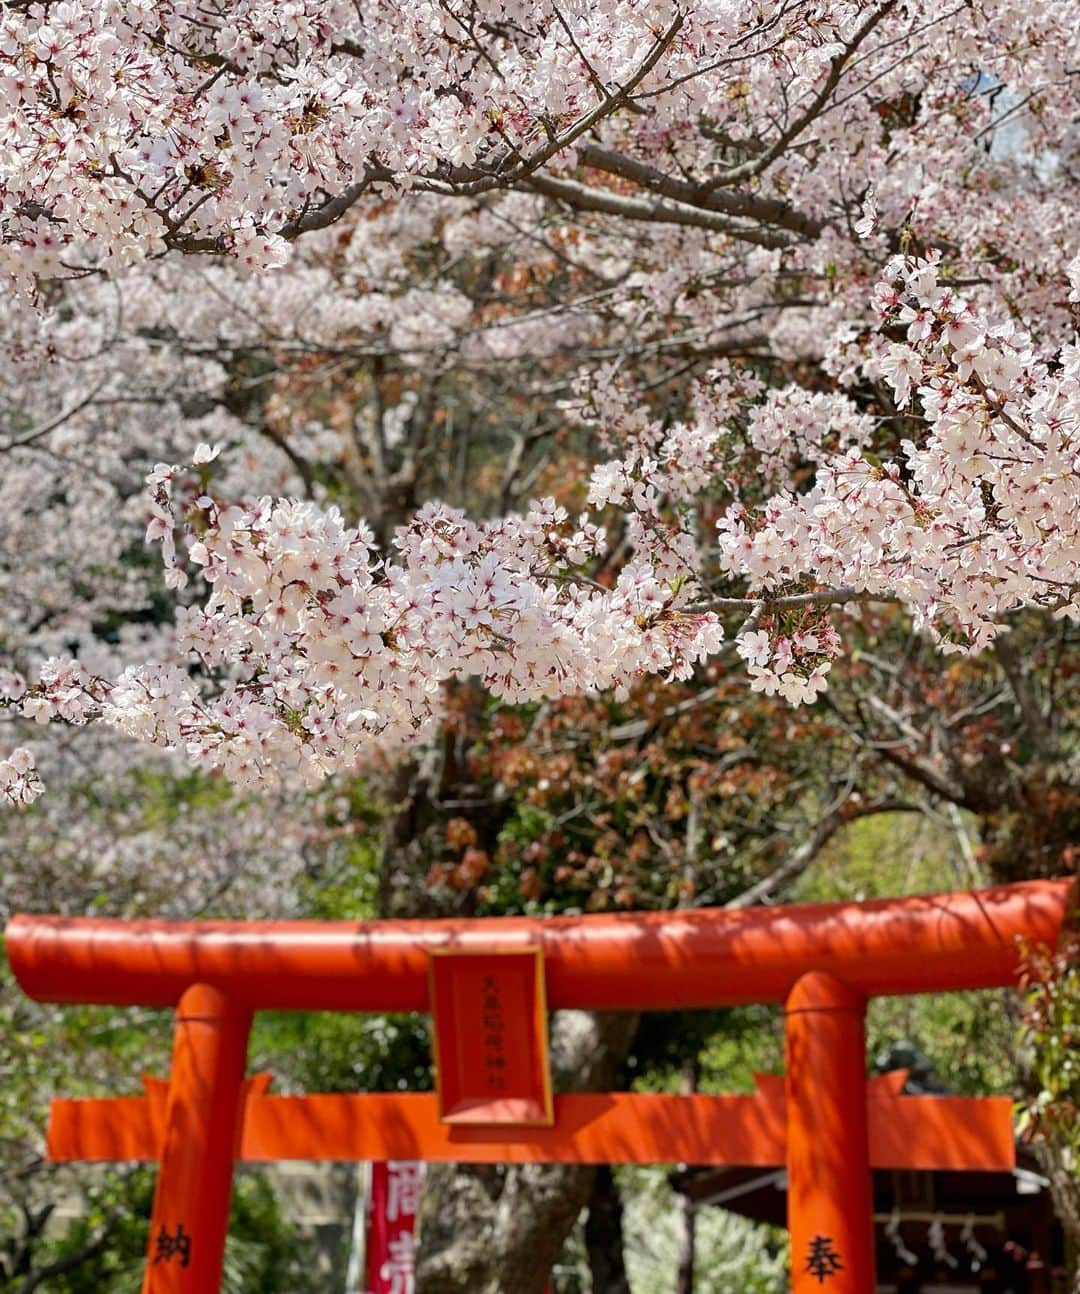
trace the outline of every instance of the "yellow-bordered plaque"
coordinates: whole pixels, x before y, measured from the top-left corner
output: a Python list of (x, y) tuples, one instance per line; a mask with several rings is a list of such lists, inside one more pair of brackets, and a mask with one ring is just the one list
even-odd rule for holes
[(550, 1126), (554, 1123), (548, 1051), (547, 1012), (542, 948), (533, 946), (518, 949), (482, 950), (449, 948), (429, 953), (429, 984), (439, 1118), (444, 1124)]

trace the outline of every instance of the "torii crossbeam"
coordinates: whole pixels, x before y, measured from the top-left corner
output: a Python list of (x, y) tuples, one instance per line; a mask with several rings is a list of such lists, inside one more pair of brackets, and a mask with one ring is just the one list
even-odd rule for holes
[[(1015, 1162), (1009, 1099), (903, 1096), (903, 1073), (868, 1080), (865, 1061), (864, 1006), (872, 996), (1008, 986), (1016, 980), (1019, 939), (1055, 945), (1070, 905), (1071, 882), (1051, 880), (971, 892), (863, 903), (558, 918), (350, 923), (169, 923), (17, 916), (6, 927), (6, 952), (18, 981), (31, 997), (54, 1002), (176, 1007), (172, 1070), (167, 1082), (147, 1078), (144, 1096), (53, 1102), (48, 1154), (52, 1160), (158, 1160), (144, 1294), (210, 1294), (219, 1288), (234, 1162), (285, 1159), (416, 1159), (467, 1162), (665, 1162), (787, 1166), (793, 1291), (870, 1294), (875, 1282), (870, 1168), (1009, 1170)], [(784, 1004), (787, 1066), (784, 1078), (760, 1078), (752, 1096), (683, 1096), (624, 1093), (550, 1095), (546, 1048), (546, 1007), (608, 1010), (693, 1009), (755, 1002)], [(433, 1012), (438, 1094), (268, 1095), (269, 1075), (245, 1076), (248, 1031), (255, 1009)]]

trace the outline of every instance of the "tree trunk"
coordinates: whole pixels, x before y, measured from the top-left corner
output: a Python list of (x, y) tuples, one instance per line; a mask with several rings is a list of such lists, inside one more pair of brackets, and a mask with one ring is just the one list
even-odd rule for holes
[(433, 746), (417, 760), (403, 760), (390, 777), (386, 790), (391, 809), (385, 832), (379, 880), (379, 914), (385, 918), (431, 918), (463, 915), (462, 895), (447, 890), (433, 891), (427, 879), (430, 866), (439, 856), (444, 840), (444, 817), (435, 806), (447, 762), (440, 748)]
[[(415, 1294), (542, 1294), (567, 1236), (590, 1196), (596, 1171), (591, 1165), (476, 1166), (436, 1164), (429, 1166), (420, 1213)], [(398, 767), (387, 790), (392, 808), (387, 824), (380, 878), (380, 913), (387, 917), (436, 917), (468, 914), (468, 897), (447, 889), (433, 891), (427, 880), (430, 867), (445, 848), (446, 803), (460, 802), (460, 788), (467, 780), (461, 766), (463, 756), (449, 737), (416, 760)], [(552, 1016), (550, 1046), (554, 1091), (603, 1091), (613, 1087), (637, 1031), (637, 1016), (631, 1013), (591, 1014), (568, 1010)], [(492, 845), (507, 809), (496, 803), (469, 816), (485, 845)]]
[(593, 1294), (631, 1294), (625, 1268), (622, 1203), (610, 1166), (602, 1165), (597, 1168), (589, 1201), (585, 1237)]
[[(1050, 1182), (1050, 1190), (1055, 1212), (1064, 1232), (1067, 1277), (1065, 1287), (1070, 1294), (1080, 1294), (1080, 1173), (1070, 1148), (1055, 1140), (1035, 1144), (1035, 1150), (1041, 1165)], [(1049, 1255), (1043, 1255), (1044, 1260), (1048, 1260)]]
[[(679, 1194), (680, 1227), (677, 1257), (676, 1286), (675, 1294), (693, 1294), (695, 1278), (696, 1254), (696, 1213), (688, 1194)], [(681, 1086), (684, 1094), (696, 1093), (698, 1081), (698, 1065), (696, 1057), (689, 1060), (684, 1067)]]
[[(567, 1236), (592, 1191), (597, 1169), (587, 1165), (459, 1166), (434, 1164), (429, 1172), (421, 1208), (415, 1294), (542, 1294)], [(564, 1010), (553, 1015), (551, 1031), (552, 1069), (556, 1090), (604, 1090), (612, 1086), (631, 1045), (637, 1028), (637, 1016), (629, 1013), (592, 1014)]]
[(684, 1195), (679, 1198), (680, 1218), (681, 1224), (677, 1259), (676, 1288), (675, 1294), (693, 1294), (694, 1289), (696, 1258), (696, 1214), (689, 1198)]

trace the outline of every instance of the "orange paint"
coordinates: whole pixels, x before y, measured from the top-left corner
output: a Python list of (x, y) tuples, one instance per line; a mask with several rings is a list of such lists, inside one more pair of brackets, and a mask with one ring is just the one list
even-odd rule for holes
[(217, 989), (197, 983), (185, 992), (177, 1008), (171, 1073), (162, 1125), (161, 1165), (153, 1202), (143, 1294), (206, 1294), (219, 1288), (231, 1197), (233, 1165), (238, 1150), (250, 1012), (231, 1004)]
[(553, 1114), (547, 1043), (547, 1015), (542, 952), (537, 948), (487, 953), (450, 950), (433, 953), (430, 959), (430, 986), (436, 1073), (440, 1117), (444, 1122), (465, 1125), (551, 1125)]
[(536, 946), (543, 949), (548, 1003), (552, 1009), (674, 1010), (784, 1001), (796, 979), (807, 969), (824, 970), (869, 996), (995, 987), (1014, 982), (1017, 936), (1054, 944), (1066, 910), (1070, 881), (1037, 881), (979, 891), (879, 901), (766, 908), (588, 915), (576, 917), (367, 922), (130, 922), (92, 918), (15, 916), (6, 927), (6, 953), (17, 980), (28, 995), (43, 1001), (172, 1007), (192, 982), (214, 983), (233, 1000), (255, 1009), (378, 1011), (428, 1010), (428, 952), (446, 948), (485, 951)]
[(867, 1294), (874, 1289), (874, 1244), (864, 1024), (865, 998), (855, 990), (822, 972), (810, 972), (798, 980), (785, 1005), (787, 1121), (788, 1207), (793, 1294), (827, 1291), (831, 1294)]
[[(276, 1160), (417, 1160), (480, 1163), (683, 1163), (781, 1167), (786, 1161), (786, 1101), (782, 1077), (753, 1095), (569, 1094), (555, 1096), (553, 1128), (465, 1127), (440, 1120), (435, 1096), (421, 1093), (319, 1094), (300, 1096), (249, 1095), (245, 1106), (239, 1158), (245, 1162)], [(1010, 1171), (1016, 1165), (1010, 1098), (902, 1097), (883, 1089), (883, 1079), (873, 1079), (868, 1098), (870, 1164), (876, 1169)], [(159, 1160), (167, 1083), (156, 1083), (146, 1097), (59, 1099), (52, 1102), (46, 1154), (51, 1161)]]
[[(178, 1007), (173, 1063), (168, 1087), (148, 1079), (144, 1098), (54, 1102), (49, 1133), (51, 1159), (160, 1159), (144, 1294), (212, 1294), (219, 1286), (234, 1158), (423, 1159), (469, 1162), (672, 1162), (788, 1165), (794, 1293), (859, 1294), (874, 1287), (869, 1167), (1001, 1170), (1013, 1164), (1009, 1101), (901, 1096), (902, 1077), (866, 1080), (862, 1014), (867, 996), (1003, 986), (1015, 980), (1018, 937), (1055, 945), (1070, 902), (1071, 882), (1034, 882), (983, 891), (856, 904), (537, 919), (360, 923), (166, 923), (18, 916), (7, 926), (5, 951), (25, 992), (45, 1001)], [(754, 1096), (549, 1095), (546, 1050), (544, 984), (552, 1008), (670, 1010), (786, 1000), (787, 1075), (763, 1080)], [(243, 1079), (250, 1012), (269, 1008), (368, 1011), (435, 1010), (439, 1098), (423, 1094), (268, 1096), (265, 1076)], [(475, 1012), (478, 984), (512, 1007), (501, 1053), (509, 1066), (508, 1090), (493, 1102), (485, 1084), (494, 1066), (479, 1062)], [(552, 1126), (526, 1126), (539, 1111)]]

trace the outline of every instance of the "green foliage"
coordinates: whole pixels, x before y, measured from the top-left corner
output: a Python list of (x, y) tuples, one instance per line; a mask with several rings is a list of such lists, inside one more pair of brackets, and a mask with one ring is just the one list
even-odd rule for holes
[[(59, 1267), (86, 1248), (91, 1251), (68, 1269), (50, 1276), (41, 1288), (51, 1294), (137, 1294), (141, 1287), (147, 1244), (148, 1220), (153, 1192), (153, 1171), (142, 1168), (132, 1171), (96, 1173), (83, 1198), (84, 1212), (62, 1229), (53, 1226), (34, 1249), (33, 1268)], [(261, 1173), (238, 1172), (234, 1188), (221, 1294), (317, 1294), (312, 1250), (283, 1219), (269, 1183)]]
[(326, 856), (315, 848), (299, 886), (299, 907), (304, 916), (318, 920), (362, 920), (375, 918), (378, 912), (379, 865), (381, 849), (380, 829), (384, 808), (373, 796), (367, 783), (362, 778), (353, 778), (342, 784), (323, 815), (327, 835), (343, 834), (345, 843)]
[[(326, 1013), (266, 1012), (255, 1017), (249, 1053), (252, 1068), (271, 1070), (279, 1081), (274, 1085), (301, 1091), (344, 1091), (427, 1090), (431, 1088), (429, 1023), (426, 1016)], [(362, 779), (352, 779), (343, 790), (334, 817), (342, 823), (360, 824), (369, 829), (352, 837), (332, 872), (313, 864), (300, 890), (305, 915), (318, 920), (365, 920), (377, 914), (379, 849), (376, 831), (380, 810)]]
[[(754, 1223), (719, 1208), (704, 1208), (697, 1212), (695, 1243), (695, 1294), (780, 1294), (788, 1288), (786, 1273), (787, 1245), (785, 1232)], [(674, 1289), (679, 1231), (678, 1204), (663, 1168), (621, 1167), (616, 1170), (616, 1177), (624, 1202), (625, 1263), (633, 1294), (671, 1294)]]
[[(1074, 911), (1071, 929), (1057, 949), (1034, 946), (1027, 948), (1024, 973), (1025, 991), (1023, 1026), (1020, 1038), (1028, 1088), (1027, 1098), (1020, 1108), (1020, 1128), (1025, 1138), (1034, 1142), (1041, 1161), (1048, 1173), (1055, 1202), (1062, 1219), (1080, 1219), (1080, 936)], [(1074, 1226), (1066, 1230), (1066, 1264), (1069, 1270), (1068, 1289), (1080, 1289), (1080, 1250)]]
[[(139, 1072), (167, 1070), (171, 1025), (169, 1014), (84, 1007), (50, 1009), (27, 1002), (0, 973), (0, 1147), (18, 1157), (39, 1143), (49, 1095), (136, 1091)], [(278, 1091), (428, 1090), (431, 1086), (429, 1025), (425, 1016), (274, 1012), (257, 1015), (252, 1034), (251, 1069), (271, 1069)], [(957, 833), (908, 813), (858, 819), (840, 834), (796, 885), (792, 897), (800, 901), (854, 900), (952, 887), (974, 881)], [(678, 1091), (689, 1064), (696, 1068), (699, 1091), (752, 1091), (754, 1073), (783, 1070), (783, 1031), (778, 1009), (759, 1006), (734, 1010), (646, 1015), (628, 1067), (630, 1085), (643, 1090)], [(912, 1041), (931, 1058), (937, 1079), (956, 1092), (1003, 1092), (1012, 1088), (1015, 1017), (1010, 994), (980, 993), (877, 1000), (867, 1013), (870, 1058), (901, 1038)], [(143, 1171), (81, 1176), (85, 1213), (61, 1231), (54, 1222), (34, 1259), (37, 1264), (79, 1251), (109, 1222), (108, 1240), (97, 1253), (47, 1286), (58, 1294), (126, 1294), (139, 1288), (152, 1176)], [(330, 856), (316, 849), (300, 886), (300, 910), (315, 919), (363, 920), (375, 915), (378, 895), (379, 829), (384, 811), (360, 779), (353, 779), (319, 819), (340, 843)], [(313, 1291), (310, 1256), (281, 1216), (265, 1177), (243, 1172), (238, 1178), (226, 1265), (226, 1294)], [(772, 1294), (784, 1289), (784, 1235), (710, 1207), (698, 1213), (698, 1294)], [(672, 1288), (677, 1244), (677, 1203), (662, 1169), (626, 1169), (617, 1173), (626, 1208), (627, 1258), (634, 1294), (665, 1294)], [(1077, 1103), (1077, 971), (1057, 989), (1039, 988), (1042, 1013), (1026, 1034), (1041, 1088), (1040, 1110), (1058, 1110), (1063, 1099)], [(132, 779), (131, 800), (141, 829), (167, 830), (194, 806), (219, 808), (231, 794), (221, 781), (194, 774), (175, 777), (147, 768)], [(479, 915), (519, 910), (539, 914), (583, 906), (583, 896), (546, 887), (535, 900), (522, 891), (520, 866), (496, 868), (477, 908)], [(528, 847), (551, 831), (556, 812), (519, 799), (501, 826), (497, 844), (505, 856), (526, 859)], [(0, 1202), (0, 1238), (15, 1225), (15, 1215)], [(44, 1176), (35, 1189), (48, 1191), (52, 1178)], [(629, 838), (632, 823), (619, 820), (618, 827)]]
[(975, 992), (919, 995), (915, 997), (874, 999), (867, 1012), (868, 1056), (879, 1057), (890, 1044), (902, 1040), (913, 1042), (931, 1061), (935, 1078), (953, 1093), (968, 1095), (1012, 1094), (1017, 1081), (1013, 1043), (1016, 1026), (1016, 996), (1006, 989)]
[(427, 1017), (416, 1015), (376, 1015), (333, 1013), (266, 1012), (256, 1016), (249, 1053), (253, 1069), (270, 1069), (279, 1080), (274, 1090), (283, 1086), (302, 1091), (345, 1091), (428, 1090), (431, 1086), (430, 1057), (430, 1033)]
[(783, 1040), (782, 1019), (778, 1009), (760, 1005), (718, 1011), (683, 1013), (649, 1013), (644, 1015), (628, 1065), (635, 1089), (653, 1091), (680, 1091), (686, 1066), (692, 1062), (697, 1074), (697, 1089), (704, 1092), (752, 1092), (755, 1074), (780, 1072), (783, 1062)]
[(758, 1005), (738, 1008), (727, 1013), (727, 1028), (713, 1035), (700, 1055), (700, 1089), (707, 1092), (752, 1092), (754, 1088), (754, 1074), (782, 1072), (784, 1044), (782, 1015), (778, 1008)]
[[(82, 1210), (79, 1216), (65, 1223), (55, 1214), (43, 1235), (26, 1248), (22, 1265), (31, 1272), (53, 1269), (42, 1287), (52, 1294), (126, 1294), (138, 1291), (146, 1246), (147, 1222), (153, 1189), (153, 1170), (141, 1168), (134, 1170), (85, 1170), (80, 1173), (79, 1191), (72, 1191), (67, 1172), (45, 1169), (33, 1184), (35, 1195), (47, 1197), (62, 1211), (74, 1204)], [(14, 1293), (26, 1274), (20, 1273), (7, 1286)]]
[(920, 814), (889, 812), (855, 819), (834, 837), (792, 888), (790, 902), (858, 901), (968, 887), (981, 881), (962, 859), (967, 842), (961, 843), (959, 832), (970, 832), (970, 824), (960, 817), (952, 831)]
[[(4, 1262), (17, 1255), (37, 1271), (92, 1251), (41, 1287), (50, 1294), (134, 1294), (141, 1287), (153, 1170), (109, 1171), (82, 1165), (61, 1169), (39, 1165), (50, 1097), (138, 1093), (141, 1073), (168, 1073), (172, 1034), (172, 1012), (37, 1004), (21, 994), (0, 956), (0, 1164), (10, 1171), (0, 1179), (0, 1290)], [(283, 1015), (258, 1015), (252, 1043), (252, 1064), (273, 1069), (279, 1090), (421, 1087), (430, 1083), (426, 1023), (418, 1018)], [(324, 1287), (313, 1274), (312, 1252), (284, 1219), (265, 1175), (241, 1170), (237, 1175), (225, 1267), (224, 1294), (313, 1294)], [(304, 911), (321, 919), (359, 919), (374, 915), (377, 884), (378, 811), (359, 780), (344, 788), (326, 813), (335, 849), (314, 852), (314, 862), (299, 883)], [(178, 775), (150, 764), (102, 787), (88, 784), (79, 802), (118, 831), (168, 832), (195, 811), (228, 812), (236, 796), (224, 780), (193, 772)], [(88, 891), (87, 910), (128, 910), (125, 896)], [(52, 1213), (40, 1234), (27, 1235), (27, 1217), (41, 1218)], [(226, 893), (220, 900), (220, 916), (240, 916)], [(152, 904), (154, 891), (148, 889), (140, 902)]]
[(263, 1294), (272, 1290), (287, 1294), (315, 1294), (320, 1288), (310, 1246), (299, 1238), (282, 1216), (271, 1187), (264, 1175), (250, 1170), (237, 1175), (225, 1259), (225, 1276), (222, 1294)]
[(228, 803), (236, 793), (230, 784), (220, 777), (212, 777), (197, 768), (180, 772), (170, 769), (146, 767), (131, 771), (132, 799), (138, 803), (142, 828), (146, 830), (166, 830), (184, 817), (201, 808), (213, 808)]
[(1080, 935), (1073, 934), (1058, 951), (1030, 948), (1026, 957), (1024, 1014), (1021, 1038), (1032, 1093), (1021, 1113), (1021, 1129), (1028, 1137), (1055, 1140), (1060, 1153), (1070, 1160), (1075, 1172), (1080, 1172)]
[[(834, 839), (794, 888), (793, 899), (804, 902), (857, 901), (958, 888), (980, 883), (964, 860), (968, 823), (959, 817), (951, 829), (916, 814), (888, 813), (855, 820)], [(979, 992), (938, 994), (874, 999), (867, 1012), (868, 1055), (872, 1060), (901, 1039), (913, 1043), (931, 1060), (935, 1078), (957, 1094), (1011, 1093), (1016, 1083), (1013, 1040), (1017, 1021), (1015, 995), (1006, 989)]]
[(50, 1100), (54, 1094), (79, 1095), (138, 1092), (140, 1073), (166, 1071), (172, 1030), (171, 1013), (158, 1011), (118, 1011), (102, 1007), (54, 1007), (35, 1003), (20, 993), (5, 960), (0, 956), (0, 1152), (0, 1159), (12, 1164), (28, 1161), (40, 1149)]

